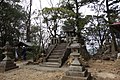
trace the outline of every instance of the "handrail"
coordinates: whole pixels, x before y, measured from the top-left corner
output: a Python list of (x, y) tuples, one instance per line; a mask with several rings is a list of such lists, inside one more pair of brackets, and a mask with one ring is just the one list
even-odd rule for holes
[(50, 49), (50, 50), (46, 57), (44, 58), (44, 62), (45, 62), (51, 53), (55, 48), (57, 44), (56, 43), (52, 49)]
[(60, 59), (60, 64), (62, 65), (60, 65), (61, 67), (66, 58), (64, 58), (70, 54), (66, 54), (71, 52), (67, 52), (69, 51), (68, 46), (72, 43), (68, 43), (68, 44), (65, 49)]
[[(68, 43), (65, 49), (64, 53), (65, 53), (68, 47), (68, 45), (69, 47), (71, 43)], [(62, 58), (64, 55), (65, 54), (62, 54)]]

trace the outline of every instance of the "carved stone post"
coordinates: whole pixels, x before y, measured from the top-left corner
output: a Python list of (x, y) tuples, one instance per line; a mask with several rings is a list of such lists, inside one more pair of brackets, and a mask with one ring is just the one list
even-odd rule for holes
[(4, 50), (3, 55), (4, 53), (5, 57), (0, 63), (0, 72), (4, 72), (8, 70), (15, 69), (13, 68), (18, 68), (18, 65), (17, 67), (13, 60), (8, 56), (11, 55), (11, 50), (12, 48), (9, 44), (9, 42), (6, 42), (6, 44), (3, 48)]
[(78, 44), (76, 40), (74, 41), (73, 42), (70, 46), (72, 52), (71, 55), (72, 57), (73, 55), (74, 59), (69, 67), (69, 69), (70, 70), (66, 71), (66, 75), (62, 77), (62, 79), (60, 80), (91, 80), (91, 74), (87, 71), (89, 70), (86, 70), (84, 66), (81, 66), (83, 65), (79, 62), (78, 58), (80, 55), (79, 50), (80, 46), (79, 42)]

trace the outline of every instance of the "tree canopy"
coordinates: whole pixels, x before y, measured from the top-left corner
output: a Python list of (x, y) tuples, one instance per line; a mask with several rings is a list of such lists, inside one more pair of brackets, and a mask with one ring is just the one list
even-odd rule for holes
[(2, 44), (2, 46), (4, 45), (6, 41), (9, 41), (12, 45), (13, 43), (13, 41), (18, 41), (20, 37), (21, 34), (20, 29), (22, 29), (23, 25), (25, 25), (26, 16), (27, 14), (24, 10), (21, 5), (18, 4), (19, 0), (14, 1), (14, 0), (12, 1), (1, 1), (0, 6), (0, 40)]

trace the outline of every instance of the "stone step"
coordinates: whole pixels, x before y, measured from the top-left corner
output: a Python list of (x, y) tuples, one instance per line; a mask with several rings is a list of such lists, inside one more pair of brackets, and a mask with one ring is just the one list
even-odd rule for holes
[(58, 62), (60, 60), (58, 59), (49, 59), (48, 57), (47, 61), (50, 62)]
[(60, 51), (65, 51), (67, 49), (64, 48), (62, 49), (56, 49), (53, 51), (62, 52)]
[(60, 52), (55, 52), (51, 53), (51, 55), (62, 55), (64, 53)]
[(51, 58), (56, 59), (57, 57), (57, 59), (61, 57), (61, 55), (56, 55), (58, 54), (54, 55), (50, 55), (49, 58)]
[(58, 46), (67, 46), (68, 43), (62, 43)]
[(44, 65), (44, 67), (50, 67), (59, 68), (61, 66), (57, 65)]
[(67, 47), (65, 46), (60, 46), (62, 45), (58, 46), (54, 49), (56, 50), (57, 48), (57, 50), (64, 49)]
[(59, 63), (57, 62), (45, 62), (45, 64), (50, 65), (59, 65)]
[(61, 47), (63, 48), (58, 47), (60, 48), (56, 48), (53, 50), (61, 50), (61, 51), (65, 50), (66, 47)]
[(44, 62), (43, 66), (48, 67), (52, 67), (59, 68), (60, 67), (60, 63), (56, 62)]
[(59, 50), (60, 49), (56, 50), (56, 49), (52, 52), (61, 52), (65, 51), (65, 49), (61, 49)]

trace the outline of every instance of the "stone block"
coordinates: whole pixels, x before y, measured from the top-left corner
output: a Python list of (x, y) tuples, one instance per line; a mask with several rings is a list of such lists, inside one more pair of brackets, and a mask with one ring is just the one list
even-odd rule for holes
[(89, 73), (87, 77), (80, 77), (68, 76), (64, 76), (60, 79), (63, 80), (91, 80), (91, 75)]
[(83, 65), (79, 62), (78, 58), (75, 58), (71, 64), (73, 66), (80, 66)]
[(12, 69), (18, 68), (18, 66), (16, 66), (16, 65), (13, 61), (9, 60), (6, 61), (4, 60), (0, 62), (0, 72), (4, 72)]
[(82, 72), (71, 71), (67, 71), (66, 74), (66, 76), (73, 76), (76, 77), (74, 76), (79, 77), (86, 77), (88, 73), (88, 71), (86, 70)]
[(72, 66), (72, 64), (69, 68), (69, 71), (77, 71), (81, 72), (85, 70), (86, 69), (82, 66)]

